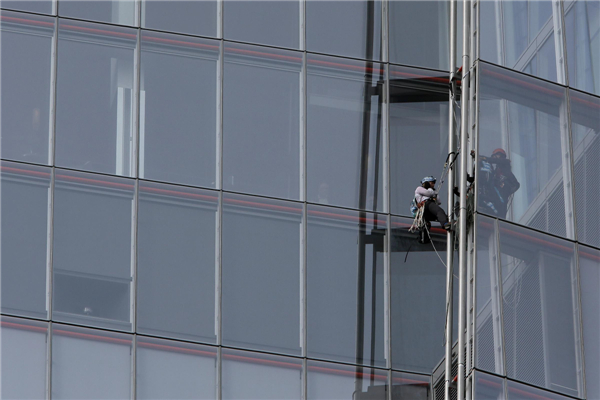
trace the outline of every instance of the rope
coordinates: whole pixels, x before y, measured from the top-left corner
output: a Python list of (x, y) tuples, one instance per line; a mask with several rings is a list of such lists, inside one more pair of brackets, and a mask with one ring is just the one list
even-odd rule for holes
[(414, 233), (417, 231), (419, 231), (425, 227), (425, 223), (423, 218), (425, 206), (422, 206), (418, 208), (418, 209), (412, 224), (409, 230), (410, 233)]

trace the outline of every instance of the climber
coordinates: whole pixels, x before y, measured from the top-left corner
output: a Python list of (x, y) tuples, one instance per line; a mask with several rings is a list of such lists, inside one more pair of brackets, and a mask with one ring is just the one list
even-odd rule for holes
[(437, 199), (437, 195), (435, 188), (436, 179), (432, 176), (427, 176), (421, 180), (421, 186), (417, 187), (415, 191), (415, 201), (418, 207), (424, 207), (423, 217), (427, 225), (430, 226), (430, 221), (435, 221), (436, 219), (445, 230), (451, 230), (451, 225), (448, 221), (447, 213), (438, 205), (442, 203)]

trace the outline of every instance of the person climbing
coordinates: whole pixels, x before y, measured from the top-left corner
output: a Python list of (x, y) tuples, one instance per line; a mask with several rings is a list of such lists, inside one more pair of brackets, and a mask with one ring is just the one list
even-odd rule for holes
[(520, 188), (520, 184), (515, 176), (512, 172), (510, 160), (507, 157), (505, 150), (501, 148), (497, 148), (492, 153), (490, 157), (480, 156), (480, 180), (479, 191), (481, 204), (482, 208), (501, 218), (506, 218), (509, 202), (512, 195)]
[(445, 230), (451, 230), (451, 225), (448, 221), (447, 213), (438, 205), (442, 203), (437, 199), (437, 195), (435, 188), (436, 178), (432, 176), (427, 176), (421, 180), (421, 186), (418, 186), (415, 191), (415, 201), (419, 207), (424, 207), (423, 217), (427, 225), (430, 226), (430, 222), (437, 220)]

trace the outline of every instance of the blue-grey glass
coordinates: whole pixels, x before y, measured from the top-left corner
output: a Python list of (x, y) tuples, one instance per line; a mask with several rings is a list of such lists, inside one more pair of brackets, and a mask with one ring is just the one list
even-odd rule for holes
[(431, 378), (427, 375), (420, 375), (401, 372), (392, 371), (392, 400), (402, 400), (406, 399), (421, 400), (429, 400), (431, 396)]
[(56, 128), (55, 162), (57, 166), (129, 176), (133, 175), (135, 169), (134, 154), (134, 67), (137, 32), (133, 29), (66, 20), (60, 20), (59, 27)]
[(55, 0), (39, 0), (34, 1), (12, 0), (3, 0), (1, 6), (6, 9), (11, 9), (21, 11), (25, 11), (44, 14), (55, 14), (53, 4)]
[(136, 0), (105, 0), (101, 1), (81, 0), (60, 0), (58, 6), (58, 15), (64, 17), (68, 17), (124, 25), (132, 25), (136, 24)]
[(47, 323), (23, 319), (11, 318), (2, 316), (0, 332), (0, 342), (2, 377), (2, 383), (0, 394), (1, 399), (46, 399), (47, 353)]
[(305, 6), (306, 18), (306, 47), (307, 51), (345, 56), (363, 59), (381, 60), (382, 30), (381, 24), (382, 18), (381, 0), (372, 1), (326, 1), (307, 1)]
[(483, 373), (476, 370), (474, 378), (474, 398), (480, 400), (502, 400), (506, 399), (506, 396), (504, 388), (504, 379), (500, 378), (496, 376)]
[[(417, 242), (417, 235), (408, 231), (413, 221), (407, 218), (392, 218), (391, 253), (390, 257), (391, 281), (391, 332), (392, 364), (393, 368), (416, 372), (431, 373), (444, 355), (444, 347), (440, 345), (440, 331), (443, 336), (446, 318), (446, 269), (440, 258), (446, 262), (446, 235), (444, 229), (437, 227), (432, 228), (430, 234), (433, 243), (421, 244)], [(454, 279), (454, 304), (458, 303), (458, 279)], [(456, 312), (453, 326), (456, 327)], [(454, 339), (458, 336), (454, 333)]]
[(1, 67), (1, 96), (3, 100), (1, 104), (1, 158), (44, 164), (49, 164), (49, 141), (51, 129), (50, 105), (51, 97), (52, 44), (54, 33), (54, 18), (3, 11), (1, 15), (1, 46), (2, 50)]
[[(388, 380), (387, 371), (378, 369), (315, 361), (309, 360), (307, 366), (307, 399), (311, 400), (332, 399), (338, 399), (342, 400), (351, 399), (387, 400)], [(414, 400), (421, 400), (416, 398), (410, 397)]]
[(1, 210), (1, 295), (2, 313), (6, 313), (46, 319), (48, 310), (46, 295), (47, 289), (47, 278), (48, 230), (50, 202), (50, 169), (23, 164), (12, 163), (3, 161), (0, 174)]
[(269, 355), (265, 354), (223, 349), (222, 354), (222, 366), (221, 387), (223, 400), (254, 399), (276, 400), (293, 399), (301, 400), (302, 396), (303, 376), (301, 359)]
[(117, 329), (131, 330), (130, 305), (132, 277), (132, 213), (134, 205), (134, 182), (127, 179), (76, 172), (56, 170), (55, 177), (54, 212), (53, 271), (53, 320)]
[[(389, 6), (389, 62), (446, 70), (449, 68), (449, 46), (450, 42), (449, 31), (450, 20), (449, 15), (450, 2), (446, 1), (390, 1)], [(462, 25), (458, 25), (459, 31)], [(461, 53), (457, 53), (459, 58)]]
[(52, 332), (52, 399), (127, 399), (131, 398), (132, 350), (132, 336), (118, 333), (54, 324)]
[(318, 206), (309, 205), (308, 212), (307, 241), (307, 355), (311, 357), (378, 366), (385, 366), (384, 323), (384, 263), (385, 257), (384, 250), (385, 232), (387, 224), (384, 217), (370, 214)]
[(288, 353), (296, 355), (300, 355), (300, 256), (301, 246), (300, 242), (302, 211), (302, 204), (229, 194), (223, 194), (222, 235), (222, 343), (226, 345)]
[(223, 189), (290, 199), (298, 199), (300, 190), (300, 77), (302, 66), (302, 55), (295, 52), (240, 45), (226, 44), (224, 52), (223, 115)]
[(384, 106), (382, 93), (383, 71), (381, 64), (376, 64), (322, 56), (310, 55), (308, 57), (307, 82), (307, 200), (312, 202), (378, 211), (383, 211), (384, 207), (383, 162), (384, 158), (382, 110)]
[[(566, 106), (566, 92), (563, 87), (490, 65), (481, 62), (480, 67), (479, 147), (478, 174), (478, 211), (565, 237), (574, 237), (573, 226), (570, 161), (570, 152)], [(493, 152), (499, 153), (499, 158), (491, 158)]]
[[(507, 400), (529, 400), (533, 399), (556, 400), (570, 400), (570, 397), (563, 396), (559, 394), (547, 391), (520, 383), (509, 380), (507, 380)], [(588, 397), (589, 400), (593, 398)]]
[(141, 42), (140, 145), (139, 177), (144, 178), (197, 186), (216, 187), (216, 177), (217, 65), (219, 54), (219, 42), (183, 36), (170, 35), (151, 32), (143, 32)]
[(224, 24), (224, 38), (239, 41), (283, 47), (298, 48), (300, 37), (299, 23), (300, 1), (227, 1), (223, 2)]
[(139, 186), (137, 260), (137, 331), (156, 335), (211, 342), (216, 342), (215, 325), (215, 272), (216, 266), (215, 237), (218, 197), (217, 193), (182, 187), (149, 183), (141, 181)]
[(136, 344), (136, 399), (216, 399), (216, 387), (217, 353), (216, 348), (196, 345), (188, 343), (148, 338), (139, 335)]
[(567, 50), (567, 58), (569, 81), (570, 86), (592, 93), (600, 95), (600, 2), (591, 0), (576, 0), (565, 7), (565, 38)]
[(576, 283), (574, 245), (570, 242), (509, 224), (504, 222), (498, 222), (502, 287), (502, 302), (506, 371), (507, 377), (574, 396), (581, 396), (581, 356), (579, 346), (578, 292)]
[(217, 37), (217, 1), (166, 1), (142, 0), (141, 6), (142, 8), (142, 27), (152, 29), (213, 37)]
[(600, 225), (596, 222), (600, 221), (600, 210), (597, 205), (600, 194), (600, 141), (598, 140), (600, 132), (600, 98), (570, 90), (569, 92), (570, 104), (571, 126), (573, 149), (574, 179), (575, 183), (575, 205), (577, 225), (577, 235), (578, 241), (600, 247)]

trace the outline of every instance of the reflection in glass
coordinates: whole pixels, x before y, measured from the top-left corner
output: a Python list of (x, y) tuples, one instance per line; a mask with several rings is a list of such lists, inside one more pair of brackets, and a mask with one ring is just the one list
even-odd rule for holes
[(580, 396), (581, 378), (581, 357), (578, 339), (580, 335), (577, 300), (578, 294), (575, 272), (574, 246), (569, 242), (499, 221), (499, 233), (502, 286), (502, 304), (507, 377), (574, 396)]
[(384, 106), (382, 93), (384, 73), (383, 65), (322, 56), (308, 55), (307, 84), (307, 199), (312, 202), (378, 211), (384, 210), (383, 173), (383, 139), (382, 115)]
[[(328, 363), (309, 360), (307, 367), (307, 391), (309, 400), (334, 399), (360, 399), (387, 400), (388, 380), (387, 370), (383, 370), (339, 364)], [(414, 400), (421, 400), (416, 398), (410, 397)]]
[(474, 399), (481, 400), (502, 400), (506, 399), (506, 396), (504, 388), (504, 379), (498, 377), (493, 375), (489, 375), (478, 371), (476, 371), (474, 381), (475, 390), (474, 391)]
[(46, 319), (48, 310), (46, 294), (47, 290), (46, 268), (48, 260), (48, 232), (50, 201), (50, 180), (51, 172), (49, 168), (7, 162), (3, 161), (0, 174), (1, 210), (1, 300), (2, 312)]
[(301, 399), (303, 382), (302, 375), (302, 360), (294, 358), (275, 356), (265, 354), (222, 349), (222, 376), (221, 380), (222, 390), (222, 399), (226, 400), (249, 399), (281, 400), (286, 399)]
[(215, 342), (215, 230), (218, 193), (182, 187), (140, 182), (138, 211), (137, 310), (137, 330), (141, 332), (202, 341)]
[(227, 44), (224, 51), (223, 124), (223, 189), (290, 199), (298, 199), (300, 190), (300, 74), (302, 66), (302, 57), (300, 53), (249, 46)]
[(0, 332), (0, 351), (2, 355), (1, 359), (2, 381), (0, 396), (3, 399), (46, 399), (46, 384), (47, 368), (46, 364), (47, 354), (48, 327), (46, 323), (2, 316)]
[(381, 217), (376, 215), (309, 205), (308, 210), (307, 243), (307, 356), (368, 365), (385, 366), (384, 339), (384, 245), (387, 222)]
[(158, 30), (213, 37), (217, 37), (217, 1), (208, 0), (198, 1), (182, 1), (172, 0), (168, 1), (148, 0), (142, 0), (141, 4), (142, 10), (142, 27)]
[(216, 133), (217, 65), (219, 46), (217, 42), (189, 37), (147, 32), (143, 32), (141, 42), (140, 143), (140, 154), (139, 177), (198, 186), (216, 187)]
[(302, 204), (229, 194), (223, 194), (222, 236), (222, 341), (224, 345), (236, 346), (288, 353), (296, 355), (300, 355), (300, 239), (302, 212)]
[(55, 0), (35, 0), (31, 1), (15, 0), (2, 0), (2, 8), (38, 13), (43, 14), (55, 14)]
[(53, 316), (54, 320), (118, 329), (131, 330), (130, 303), (132, 275), (132, 218), (134, 186), (132, 181), (120, 178), (57, 170), (55, 177), (54, 212), (53, 270)]
[(431, 387), (430, 376), (424, 375), (419, 375), (400, 372), (392, 371), (392, 400), (402, 400), (406, 399), (419, 400), (429, 400), (431, 395)]
[[(541, 399), (548, 400), (570, 400), (571, 398), (547, 391), (512, 381), (508, 380), (507, 390), (508, 396), (508, 400), (537, 400)], [(587, 398), (591, 399), (590, 397)]]
[(134, 119), (134, 63), (137, 32), (133, 29), (65, 20), (60, 20), (59, 27), (56, 128), (56, 165), (90, 171), (129, 176), (134, 174), (134, 134), (133, 129)]
[(69, 0), (67, 1), (60, 1), (59, 8), (59, 16), (68, 17), (125, 25), (136, 25), (137, 18), (136, 5), (136, 0), (103, 0), (99, 1), (83, 0)]
[[(44, 164), (48, 164), (51, 150), (49, 145), (51, 128), (50, 106), (51, 94), (52, 47), (54, 32), (54, 19), (47, 17), (2, 11), (1, 16), (1, 45), (3, 57), (1, 59), (1, 96), (4, 101), (1, 102), (1, 158)], [(19, 4), (33, 3), (23, 1)]]

